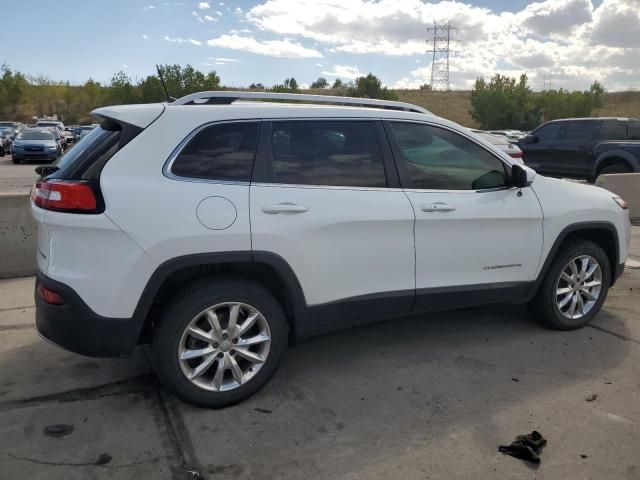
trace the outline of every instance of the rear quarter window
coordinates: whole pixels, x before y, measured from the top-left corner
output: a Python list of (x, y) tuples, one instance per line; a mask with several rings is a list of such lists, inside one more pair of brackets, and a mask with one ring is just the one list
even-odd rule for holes
[(249, 182), (251, 179), (258, 140), (259, 122), (238, 122), (210, 125), (199, 130), (188, 142), (171, 163), (169, 172), (176, 177), (208, 180)]

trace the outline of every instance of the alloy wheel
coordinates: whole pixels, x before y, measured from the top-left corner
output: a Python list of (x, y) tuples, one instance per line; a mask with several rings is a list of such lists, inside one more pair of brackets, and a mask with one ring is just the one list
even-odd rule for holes
[(265, 317), (254, 307), (245, 303), (235, 302), (226, 302), (209, 307), (194, 317), (189, 323), (183, 333), (178, 346), (178, 359), (182, 372), (190, 382), (203, 389), (213, 391), (228, 391), (239, 387), (253, 378), (264, 365), (269, 355), (271, 343), (271, 333)]
[(600, 295), (602, 287), (602, 271), (600, 265), (596, 259), (588, 255), (581, 255), (569, 261), (562, 270), (556, 285), (556, 305), (563, 316), (570, 319), (579, 319), (588, 314), (594, 307)]

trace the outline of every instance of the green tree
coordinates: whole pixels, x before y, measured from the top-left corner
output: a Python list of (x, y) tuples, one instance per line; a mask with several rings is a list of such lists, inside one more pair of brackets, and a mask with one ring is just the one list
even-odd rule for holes
[(137, 92), (131, 80), (122, 69), (121, 71), (113, 75), (110, 83), (109, 98), (110, 103), (117, 105), (120, 104), (127, 104), (136, 103), (137, 99)]
[(471, 96), (471, 108), (470, 113), (473, 118), (480, 123), (482, 129), (512, 128), (528, 130), (538, 125), (540, 120), (540, 112), (533, 100), (531, 88), (527, 85), (527, 75), (522, 75), (519, 80), (506, 76), (496, 74), (488, 83), (482, 77), (476, 80)]
[(298, 82), (292, 77), (284, 80), (283, 84), (277, 84), (272, 87), (271, 91), (275, 92), (284, 93), (292, 93), (299, 92)]
[(14, 72), (7, 63), (5, 63), (0, 66), (0, 71), (2, 74), (0, 78), (0, 106), (4, 107), (4, 109), (8, 109), (11, 114), (15, 114), (18, 110), (18, 108), (25, 95), (28, 83), (24, 75), (19, 72)]
[(386, 87), (382, 87), (382, 83), (376, 76), (370, 73), (368, 75), (357, 78), (354, 86), (349, 88), (348, 93), (349, 96), (370, 98), (374, 99), (397, 100), (398, 96), (396, 92), (390, 90)]
[(328, 83), (326, 79), (322, 77), (319, 77), (316, 81), (311, 84), (311, 89), (324, 89), (328, 87)]
[(340, 78), (336, 78), (336, 79), (332, 85), (331, 89), (339, 89), (343, 88), (344, 84)]

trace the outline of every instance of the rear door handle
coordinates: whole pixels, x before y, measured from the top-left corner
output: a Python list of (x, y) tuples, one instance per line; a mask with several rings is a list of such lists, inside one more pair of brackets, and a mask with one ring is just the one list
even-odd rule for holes
[(456, 210), (456, 208), (445, 203), (441, 202), (436, 202), (434, 203), (421, 205), (421, 210), (425, 212), (448, 212)]
[(290, 203), (279, 203), (281, 204), (270, 205), (266, 205), (262, 207), (262, 212), (269, 214), (281, 214), (279, 213), (292, 214), (303, 213), (308, 211), (307, 207)]

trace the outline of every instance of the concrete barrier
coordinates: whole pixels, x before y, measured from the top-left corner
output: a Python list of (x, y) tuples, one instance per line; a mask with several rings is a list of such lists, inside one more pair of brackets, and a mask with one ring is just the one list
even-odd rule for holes
[(631, 221), (640, 221), (640, 173), (627, 173), (625, 174), (607, 174), (599, 176), (596, 181), (596, 185), (615, 193), (625, 200), (628, 204)]
[(8, 278), (34, 275), (37, 270), (36, 256), (37, 234), (37, 228), (31, 214), (29, 204), (29, 194), (20, 194), (0, 193), (0, 278)]

